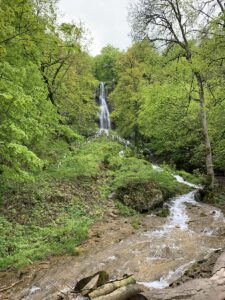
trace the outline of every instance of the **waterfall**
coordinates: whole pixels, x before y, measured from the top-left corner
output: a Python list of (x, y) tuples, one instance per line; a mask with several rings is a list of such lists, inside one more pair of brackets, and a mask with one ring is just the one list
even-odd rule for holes
[(111, 126), (110, 121), (110, 116), (106, 100), (105, 91), (105, 87), (103, 82), (101, 82), (100, 85), (100, 93), (99, 97), (100, 109), (99, 115), (100, 127), (100, 134), (101, 132), (105, 132), (107, 133)]

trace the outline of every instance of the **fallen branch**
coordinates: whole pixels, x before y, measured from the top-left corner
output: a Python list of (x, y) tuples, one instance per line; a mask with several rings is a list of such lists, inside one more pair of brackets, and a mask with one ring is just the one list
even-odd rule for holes
[(103, 296), (107, 295), (120, 288), (126, 286), (133, 284), (137, 283), (136, 282), (133, 276), (133, 275), (130, 276), (120, 280), (115, 280), (117, 281), (110, 282), (102, 286), (90, 293), (89, 292), (89, 296), (92, 300), (93, 299)]
[(92, 297), (89, 299), (100, 300), (126, 300), (133, 296), (134, 296), (140, 293), (141, 291), (140, 287), (136, 284), (131, 284), (124, 286), (115, 290), (111, 293), (107, 295), (99, 296), (101, 297), (93, 298)]

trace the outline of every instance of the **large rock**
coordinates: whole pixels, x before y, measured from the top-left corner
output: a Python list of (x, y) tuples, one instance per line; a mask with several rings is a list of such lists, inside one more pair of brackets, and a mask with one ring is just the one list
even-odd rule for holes
[(115, 194), (115, 198), (125, 204), (140, 212), (145, 212), (155, 208), (159, 206), (163, 203), (163, 195), (161, 191), (156, 185), (155, 183), (151, 182), (146, 182), (144, 183), (129, 183), (125, 186), (118, 188)]
[(191, 300), (202, 300), (200, 299), (209, 300), (225, 300), (225, 251), (217, 260), (213, 270), (213, 274), (210, 278), (200, 279), (196, 279), (188, 281), (181, 285), (174, 288), (169, 288), (162, 290), (157, 290), (153, 289), (149, 290), (146, 290), (144, 294), (147, 299), (156, 300), (175, 300), (181, 299), (186, 300), (184, 299)]

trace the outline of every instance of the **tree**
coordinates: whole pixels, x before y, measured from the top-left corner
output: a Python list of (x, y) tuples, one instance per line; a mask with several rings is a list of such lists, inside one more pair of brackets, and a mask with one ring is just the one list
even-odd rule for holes
[[(199, 13), (192, 8), (193, 1), (173, 0), (164, 1), (166, 0), (140, 0), (131, 6), (130, 13), (130, 18), (133, 25), (134, 37), (139, 38), (146, 38), (160, 46), (166, 47), (168, 51), (176, 45), (179, 46), (180, 50), (179, 57), (184, 56), (188, 63), (192, 71), (197, 87), (198, 97), (194, 100), (199, 102), (200, 108), (200, 119), (205, 147), (206, 159), (206, 167), (210, 189), (214, 187), (214, 174), (211, 145), (208, 130), (205, 93), (205, 81), (201, 69), (196, 62), (196, 58), (194, 49), (198, 45), (194, 42), (199, 40), (199, 33), (201, 33), (203, 28), (206, 28), (206, 23), (200, 26), (201, 20)], [(194, 93), (190, 93), (190, 97), (192, 97)], [(194, 24), (196, 24), (196, 28), (194, 28)]]
[[(174, 61), (168, 62), (168, 58), (161, 57), (159, 67), (155, 69), (154, 74), (155, 79), (151, 84), (145, 85), (142, 91), (143, 101), (139, 115), (139, 123), (141, 135), (146, 142), (146, 146), (159, 160), (168, 162), (174, 165), (179, 169), (193, 170), (194, 169), (201, 169), (204, 164), (202, 146), (201, 137), (201, 130), (199, 122), (196, 122), (199, 112), (199, 108), (198, 103), (189, 99), (190, 84), (192, 75), (186, 59), (182, 58), (178, 61)], [(173, 57), (176, 53), (169, 53)]]
[(128, 139), (133, 140), (137, 147), (141, 139), (139, 121), (139, 115), (143, 101), (143, 96), (142, 92), (145, 85), (151, 83), (154, 79), (153, 67), (158, 61), (159, 57), (156, 52), (147, 41), (141, 41), (143, 42), (133, 44), (126, 53), (122, 54), (116, 65), (118, 72), (118, 83), (114, 90), (110, 96), (110, 102), (112, 105), (113, 111), (111, 116), (115, 124), (118, 133)]
[(97, 114), (99, 109), (95, 103), (94, 98), (94, 93), (98, 85), (98, 81), (94, 77), (92, 74), (92, 59), (88, 54), (84, 52), (76, 53), (76, 58), (75, 58), (71, 67), (66, 73), (63, 81), (59, 82), (59, 85), (56, 91), (55, 97), (61, 116), (63, 115), (64, 123), (69, 124), (72, 129), (81, 134), (87, 136), (96, 132), (97, 130), (98, 115)]
[(39, 47), (40, 55), (36, 58), (39, 60), (40, 68), (41, 73), (48, 89), (49, 98), (53, 105), (57, 106), (55, 95), (58, 88), (65, 78), (66, 75), (70, 68), (72, 68), (75, 61), (77, 57), (82, 50), (81, 41), (83, 34), (83, 28), (74, 24), (64, 23), (58, 28), (54, 27), (45, 34), (42, 41), (41, 47)]
[(110, 91), (114, 88), (118, 80), (118, 72), (116, 66), (116, 64), (121, 54), (121, 52), (116, 48), (110, 45), (108, 45), (101, 50), (101, 53), (94, 58), (94, 74), (97, 79), (107, 84)]
[(51, 160), (50, 156), (51, 148), (46, 144), (50, 142), (55, 143), (60, 139), (62, 143), (71, 143), (80, 137), (78, 133), (87, 134), (96, 128), (97, 109), (94, 103), (94, 92), (97, 84), (92, 74), (92, 66), (90, 57), (85, 48), (86, 38), (83, 26), (65, 23), (58, 26), (56, 19), (56, 0), (1, 0), (0, 5), (0, 75), (1, 79), (0, 84), (0, 180), (7, 181), (13, 180), (17, 181), (31, 179), (34, 172), (39, 171)]

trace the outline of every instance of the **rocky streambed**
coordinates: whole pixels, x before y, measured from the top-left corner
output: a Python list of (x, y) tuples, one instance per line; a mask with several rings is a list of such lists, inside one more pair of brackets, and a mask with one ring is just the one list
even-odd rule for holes
[[(225, 218), (220, 211), (209, 205), (201, 203), (195, 201), (195, 191), (173, 199), (169, 203), (170, 215), (166, 218), (161, 218), (154, 215), (147, 215), (141, 219), (141, 229), (134, 231), (127, 219), (117, 216), (115, 210), (109, 213), (108, 217), (94, 226), (89, 238), (84, 245), (80, 247), (80, 257), (67, 257), (54, 258), (49, 261), (40, 263), (18, 274), (0, 274), (6, 283), (11, 280), (19, 282), (10, 289), (2, 293), (2, 299), (27, 299), (31, 300), (42, 299), (56, 299), (58, 291), (73, 286), (76, 280), (102, 270), (108, 272), (112, 279), (121, 277), (125, 274), (134, 274), (137, 281), (145, 287), (151, 299), (163, 299), (168, 293), (164, 292), (174, 282), (183, 275), (185, 271), (198, 261), (203, 259), (211, 253), (218, 252), (225, 244)], [(179, 299), (170, 297), (164, 299)]]

